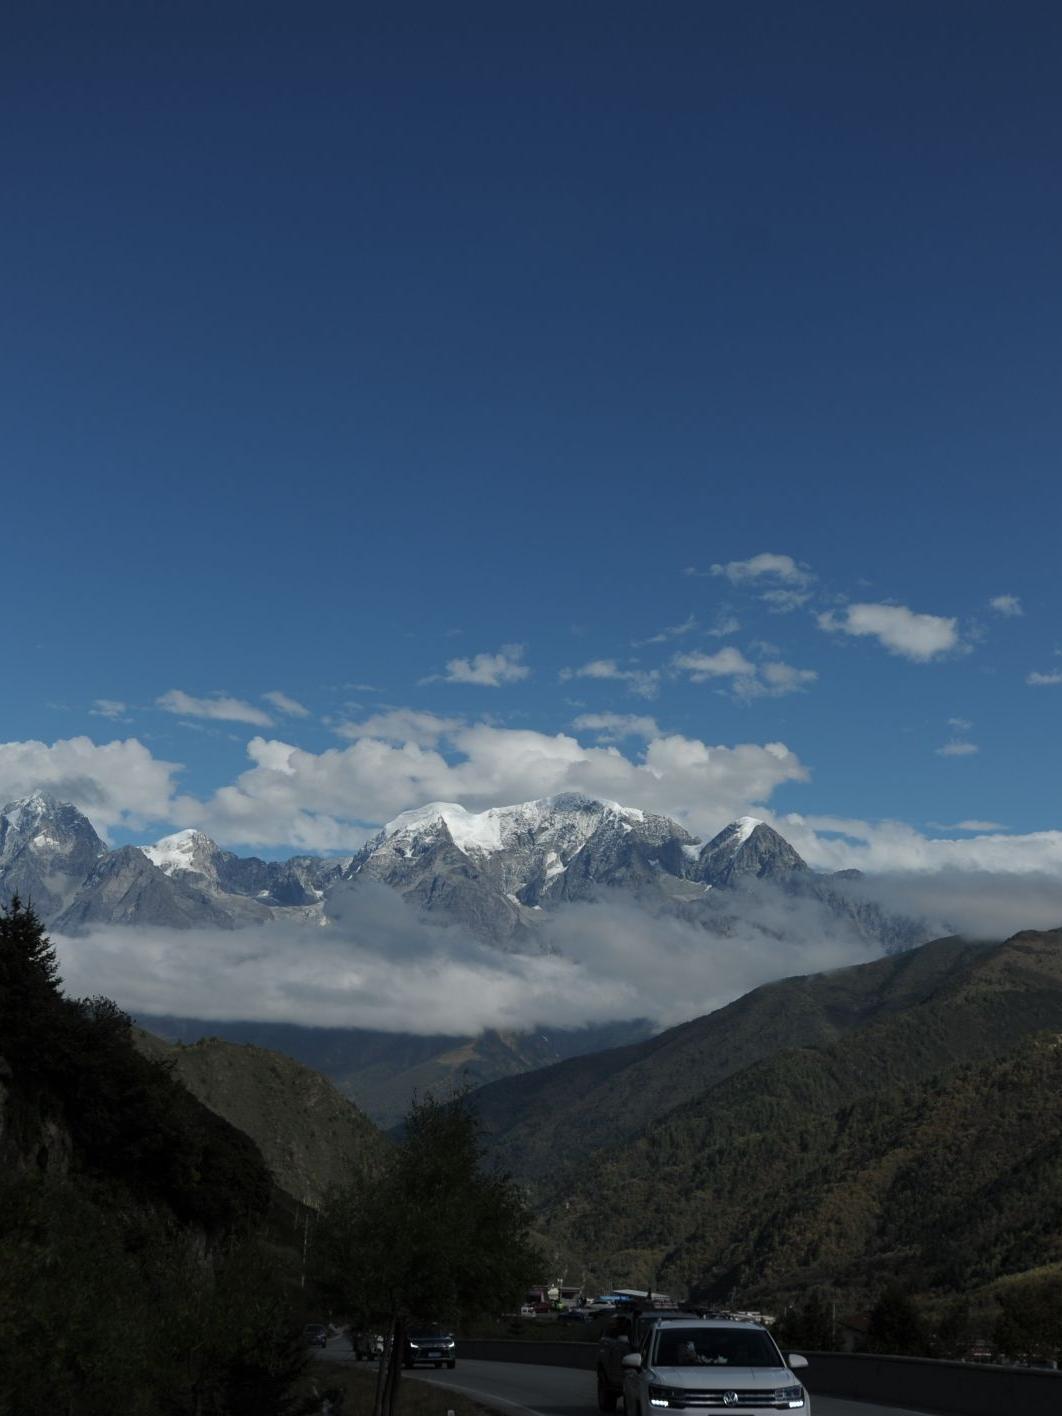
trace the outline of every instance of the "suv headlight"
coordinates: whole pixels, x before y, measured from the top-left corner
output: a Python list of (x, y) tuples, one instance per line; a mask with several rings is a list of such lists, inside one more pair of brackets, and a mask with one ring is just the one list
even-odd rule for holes
[(802, 1408), (805, 1404), (805, 1390), (799, 1383), (779, 1389), (776, 1394), (776, 1403), (787, 1408)]
[(683, 1405), (680, 1393), (674, 1389), (654, 1384), (650, 1384), (648, 1389), (649, 1401), (650, 1406), (660, 1408), (669, 1407), (673, 1402), (677, 1406)]

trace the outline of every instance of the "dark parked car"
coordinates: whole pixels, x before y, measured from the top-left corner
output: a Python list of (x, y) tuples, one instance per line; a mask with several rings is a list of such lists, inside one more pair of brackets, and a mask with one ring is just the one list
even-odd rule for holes
[(328, 1333), (325, 1326), (318, 1324), (307, 1324), (304, 1328), (304, 1339), (307, 1345), (325, 1347), (327, 1343)]
[(445, 1366), (452, 1369), (456, 1366), (455, 1349), (455, 1341), (453, 1335), (439, 1326), (426, 1326), (412, 1327), (407, 1337), (403, 1359), (405, 1367), (412, 1367), (418, 1364), (429, 1364), (439, 1368)]
[(575, 1309), (571, 1309), (559, 1313), (556, 1320), (561, 1323), (584, 1325), (591, 1321), (592, 1315), (583, 1310)]

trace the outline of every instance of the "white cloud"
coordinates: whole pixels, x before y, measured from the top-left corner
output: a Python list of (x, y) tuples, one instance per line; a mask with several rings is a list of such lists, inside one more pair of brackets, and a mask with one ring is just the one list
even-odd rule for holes
[(756, 668), (739, 650), (728, 645), (712, 654), (696, 651), (675, 655), (671, 662), (674, 669), (688, 674), (692, 681), (698, 683), (720, 678), (755, 676)]
[(131, 720), (126, 716), (128, 706), (124, 701), (105, 699), (94, 699), (94, 706), (89, 710), (90, 715), (103, 717), (113, 721), (120, 721), (127, 722)]
[(993, 597), (989, 602), (989, 606), (1000, 616), (1010, 618), (1023, 616), (1024, 612), (1020, 597), (1010, 594), (1004, 594)]
[(298, 718), (304, 718), (310, 716), (309, 711), (306, 707), (278, 689), (262, 694), (263, 699), (268, 702), (279, 712), (285, 715)]
[(964, 757), (974, 755), (979, 752), (979, 746), (967, 740), (954, 739), (935, 749), (936, 754), (945, 757)]
[(790, 813), (778, 818), (762, 812), (814, 868), (824, 871), (858, 869), (871, 874), (891, 873), (915, 876), (953, 871), (968, 876), (1027, 876), (1052, 873), (1062, 887), (1062, 829), (1023, 834), (979, 834), (970, 839), (929, 837), (903, 821), (870, 822), (860, 819)]
[(741, 622), (733, 615), (722, 611), (717, 617), (712, 627), (706, 632), (710, 637), (719, 638), (726, 637), (741, 630)]
[(655, 697), (659, 689), (660, 674), (658, 670), (645, 670), (634, 668), (622, 668), (615, 659), (598, 659), (587, 662), (578, 668), (561, 669), (559, 676), (562, 682), (576, 678), (623, 681), (631, 693), (644, 698)]
[(813, 670), (799, 669), (779, 661), (772, 661), (760, 666), (760, 673), (762, 682), (758, 681), (758, 694), (766, 693), (771, 696), (780, 696), (788, 693), (805, 691), (808, 686), (817, 680), (818, 674)]
[(457, 658), (447, 661), (445, 675), (429, 677), (422, 682), (444, 681), (442, 682), (494, 687), (527, 679), (532, 671), (522, 661), (526, 646), (517, 644), (503, 645), (497, 654), (480, 653), (470, 658)]
[(728, 646), (710, 655), (699, 651), (673, 656), (672, 667), (677, 671), (687, 673), (694, 683), (731, 678), (733, 695), (744, 700), (766, 697), (779, 697), (791, 693), (805, 691), (819, 677), (815, 671), (795, 668), (777, 659), (758, 665), (752, 663), (736, 648)]
[(947, 720), (949, 726), (961, 732), (969, 731), (973, 726), (972, 721), (961, 717), (952, 717)]
[(74, 940), (54, 938), (67, 987), (74, 993), (105, 993), (136, 1014), (166, 1013), (210, 1019), (261, 1019), (310, 1025), (437, 1033), (442, 1018), (447, 1031), (474, 1034), (486, 1028), (523, 1031), (544, 1023), (563, 1028), (647, 1015), (665, 1026), (711, 1010), (784, 973), (818, 971), (868, 959), (876, 950), (850, 940), (816, 905), (783, 898), (750, 902), (747, 919), (720, 936), (676, 917), (656, 915), (627, 900), (568, 906), (543, 922), (544, 950), (536, 953), (506, 953), (474, 941), (459, 928), (429, 924), (383, 886), (361, 881), (336, 902), (340, 919), (326, 929), (277, 924), (256, 929), (251, 944), (247, 932), (104, 928)]
[(335, 728), (336, 735), (347, 739), (376, 738), (391, 742), (410, 742), (432, 747), (443, 737), (464, 726), (465, 720), (458, 717), (444, 717), (428, 712), (405, 708), (396, 708), (374, 714), (361, 723), (345, 722)]
[(660, 730), (654, 718), (648, 716), (607, 713), (585, 713), (573, 720), (572, 727), (577, 730), (596, 732), (599, 741), (616, 741), (631, 737), (637, 737), (649, 740), (660, 736)]
[(1006, 829), (1001, 823), (989, 820), (968, 819), (955, 823), (928, 822), (928, 826), (934, 829), (949, 831), (959, 831), (977, 833), (1002, 831)]
[(959, 647), (959, 638), (956, 619), (915, 612), (904, 606), (879, 603), (861, 603), (848, 606), (840, 619), (834, 612), (819, 614), (816, 621), (823, 630), (855, 636), (869, 636), (875, 638), (890, 652), (917, 662), (925, 662)]
[(797, 588), (810, 584), (814, 577), (808, 568), (799, 564), (790, 556), (764, 552), (744, 561), (734, 561), (724, 564), (712, 564), (711, 571), (712, 576), (722, 576), (736, 586), (773, 580), (784, 582)]
[(149, 749), (134, 738), (98, 744), (83, 736), (47, 744), (33, 740), (0, 744), (0, 804), (24, 797), (41, 788), (62, 800), (71, 802), (90, 817), (97, 829), (104, 832), (115, 826), (168, 819), (173, 805), (175, 776), (182, 764), (155, 759)]
[(583, 747), (575, 737), (475, 723), (449, 733), (447, 754), (408, 740), (396, 745), (371, 736), (316, 754), (281, 741), (255, 737), (246, 745), (251, 767), (204, 802), (182, 797), (173, 807), (173, 819), (181, 826), (198, 826), (225, 843), (261, 846), (293, 845), (306, 851), (355, 849), (367, 836), (367, 824), (390, 820), (400, 812), (434, 800), (459, 801), (472, 811), (572, 791), (670, 814), (697, 831), (713, 832), (767, 798), (782, 782), (807, 780), (807, 769), (783, 743), (714, 746), (678, 735), (653, 738), (638, 757), (628, 757), (611, 745)]
[(673, 639), (685, 636), (697, 628), (697, 619), (691, 614), (686, 620), (677, 625), (666, 627), (654, 635), (643, 640), (632, 641), (634, 647), (667, 642)]
[(206, 698), (197, 698), (177, 689), (173, 689), (156, 699), (157, 706), (168, 712), (188, 717), (225, 721), (241, 722), (257, 726), (272, 726), (273, 720), (268, 713), (243, 700), (219, 694)]
[(771, 612), (781, 614), (790, 613), (802, 607), (811, 598), (810, 592), (801, 590), (782, 588), (776, 588), (762, 592), (760, 596), (761, 601), (767, 605)]
[(1026, 678), (1026, 684), (1033, 686), (1049, 686), (1062, 684), (1062, 670), (1056, 670), (1045, 673), (1034, 671), (1028, 674)]

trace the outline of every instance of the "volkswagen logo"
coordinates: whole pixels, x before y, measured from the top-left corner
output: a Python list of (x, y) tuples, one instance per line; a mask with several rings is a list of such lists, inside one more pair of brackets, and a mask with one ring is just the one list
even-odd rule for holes
[(733, 1406), (737, 1405), (739, 1401), (739, 1397), (737, 1391), (727, 1391), (722, 1394), (722, 1401), (724, 1406)]

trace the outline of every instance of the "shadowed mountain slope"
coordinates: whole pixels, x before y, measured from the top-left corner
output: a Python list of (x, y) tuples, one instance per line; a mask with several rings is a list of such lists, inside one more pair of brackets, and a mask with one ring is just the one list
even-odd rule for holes
[[(925, 947), (909, 958), (951, 963), (922, 998), (910, 996), (906, 1007), (875, 1011), (833, 1043), (783, 1048), (733, 1073), (553, 1178), (544, 1208), (549, 1239), (562, 1251), (580, 1256), (597, 1275), (621, 1271), (632, 1280), (699, 1288), (710, 1297), (774, 1298), (822, 1282), (865, 1296), (897, 1276), (915, 1288), (952, 1292), (1062, 1257), (1062, 931), (1022, 933), (999, 945), (967, 950), (951, 941)], [(844, 972), (855, 976), (881, 967), (875, 964)]]

